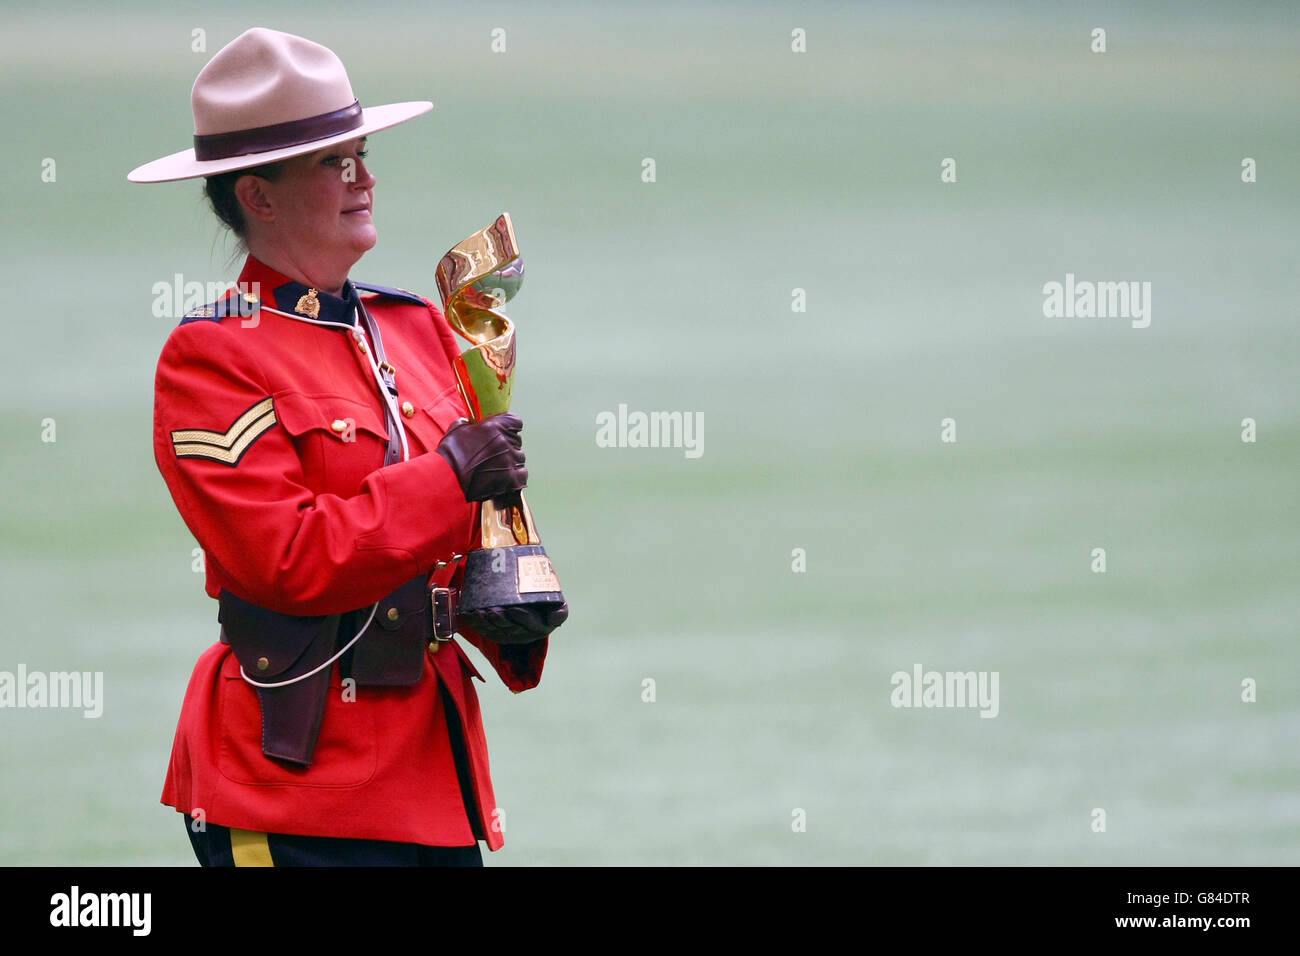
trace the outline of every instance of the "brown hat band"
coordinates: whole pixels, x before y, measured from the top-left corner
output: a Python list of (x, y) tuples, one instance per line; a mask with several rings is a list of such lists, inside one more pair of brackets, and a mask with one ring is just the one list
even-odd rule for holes
[(362, 125), (362, 109), (356, 99), (349, 107), (293, 121), (225, 133), (200, 135), (194, 135), (195, 159), (201, 161), (217, 160), (298, 145), (346, 132)]

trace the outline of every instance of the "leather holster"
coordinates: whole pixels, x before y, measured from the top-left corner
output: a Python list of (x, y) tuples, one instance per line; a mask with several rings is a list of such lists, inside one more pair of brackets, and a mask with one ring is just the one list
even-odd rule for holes
[[(261, 707), (263, 755), (304, 767), (311, 764), (325, 710), (333, 667), (320, 667), (356, 633), (348, 626), (340, 633), (341, 624), (363, 623), (369, 611), (323, 616), (294, 616), (259, 607), (222, 589), (218, 600), (222, 642), (229, 644), (248, 678), (259, 683), (282, 684), (272, 688), (255, 687)], [(351, 650), (351, 675), (358, 686), (414, 686), (422, 678), (426, 649), (434, 634), (428, 577), (422, 575), (406, 583), (379, 602), (369, 626)], [(283, 683), (319, 667), (318, 673), (293, 683)]]

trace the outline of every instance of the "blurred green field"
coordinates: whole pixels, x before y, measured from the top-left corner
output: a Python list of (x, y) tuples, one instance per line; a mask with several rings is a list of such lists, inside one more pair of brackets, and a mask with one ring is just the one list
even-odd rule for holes
[[(434, 294), (433, 266), (448, 246), (510, 210), (529, 274), (510, 311), (522, 331), (515, 407), (525, 422), (532, 506), (572, 607), (537, 689), (516, 697), (495, 681), (480, 692), (508, 845), (487, 864), (1294, 864), (1300, 856), (1298, 607), (1300, 416), (1296, 287), (1300, 193), (1300, 18), (1290, 5), (871, 5), (560, 5), (449, 9), (397, 5), (358, 17), (352, 4), (206, 5), (130, 3), (9, 10), (0, 40), (1, 115), (12, 137), (1, 250), (9, 303), (0, 523), (0, 669), (104, 671), (105, 714), (0, 709), (0, 864), (193, 864), (177, 815), (157, 803), (179, 707), (194, 658), (217, 637), (215, 609), (190, 565), (193, 543), (154, 468), (150, 439), (154, 363), (173, 322), (150, 315), (155, 281), (233, 279), (237, 270), (195, 183), (130, 186), (128, 169), (188, 144), (190, 84), (212, 52), (253, 24), (301, 33), (339, 52), (363, 104), (432, 98), (434, 113), (371, 139), (380, 241), (353, 277)], [(924, 668), (1000, 672), (1000, 711), (894, 709), (889, 675)], [(1152, 282), (1152, 320), (1043, 318), (1041, 287), (1065, 277)], [(595, 446), (596, 415), (627, 407), (704, 413), (704, 453)], [(1107, 53), (1088, 51), (1092, 27), (1108, 29)], [(491, 28), (507, 29), (507, 53), (489, 52)], [(790, 52), (791, 28), (807, 29), (808, 53)], [(956, 158), (958, 182), (940, 184), (939, 162)], [(1089, 571), (1093, 547), (1107, 549), (1107, 573)], [(1258, 160), (1258, 183), (1240, 182), (1245, 156)], [(938, 441), (945, 417), (957, 420), (957, 443)], [(207, 53), (190, 52), (192, 29), (207, 30)], [(1241, 702), (1242, 679), (1258, 681), (1258, 702)], [(806, 289), (807, 313), (791, 313), (792, 289)], [(43, 158), (57, 160), (57, 182), (40, 181)], [(1245, 417), (1258, 422), (1257, 443), (1239, 439)], [(642, 158), (655, 158), (657, 182), (641, 182)], [(1094, 807), (1107, 810), (1106, 833), (1089, 829)], [(807, 572), (791, 572), (793, 548), (806, 549)], [(57, 442), (40, 441), (45, 417), (57, 421)]]

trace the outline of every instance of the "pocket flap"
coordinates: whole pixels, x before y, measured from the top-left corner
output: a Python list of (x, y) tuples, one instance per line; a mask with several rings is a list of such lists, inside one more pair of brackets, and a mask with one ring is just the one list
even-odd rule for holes
[(339, 615), (304, 617), (282, 614), (250, 603), (223, 589), (220, 594), (218, 619), (224, 636), (247, 674), (255, 679), (285, 675), (307, 652), (318, 639), (325, 647), (332, 648), (340, 619)]
[[(337, 395), (312, 395), (291, 391), (275, 394), (274, 401), (278, 420), (289, 433), (297, 436), (318, 429), (330, 432), (341, 440), (346, 440), (349, 430), (366, 432), (386, 441), (388, 437), (383, 412), (372, 404)], [(342, 422), (343, 426), (336, 426), (336, 422)]]
[(468, 418), (470, 414), (456, 384), (452, 384), (436, 398), (423, 406), (424, 410), (445, 434), (460, 417)]
[(387, 631), (399, 630), (411, 615), (423, 615), (428, 621), (429, 587), (426, 576), (418, 576), (381, 600), (375, 612), (375, 621)]

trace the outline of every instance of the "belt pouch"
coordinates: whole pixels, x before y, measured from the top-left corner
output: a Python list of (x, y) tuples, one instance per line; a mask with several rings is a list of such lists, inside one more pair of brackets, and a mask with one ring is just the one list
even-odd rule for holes
[[(248, 677), (257, 682), (278, 683), (306, 673), (323, 664), (334, 652), (341, 615), (297, 616), (283, 614), (249, 603), (224, 590), (219, 595), (219, 620), (222, 626), (222, 639), (229, 644)], [(310, 765), (324, 714), (332, 667), (324, 667), (311, 677), (278, 688), (255, 688), (259, 698), (262, 718), (262, 750), (266, 756), (305, 767)]]
[(427, 577), (422, 575), (409, 581), (379, 602), (371, 623), (352, 650), (351, 673), (359, 686), (414, 686), (423, 676), (427, 646), (433, 638), (430, 609), (430, 595)]

